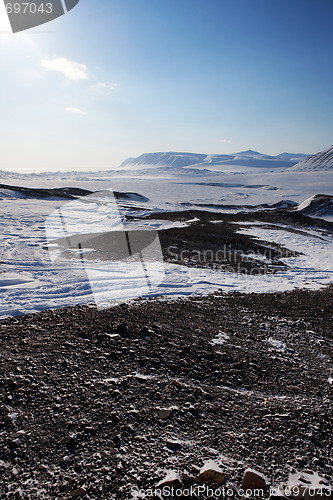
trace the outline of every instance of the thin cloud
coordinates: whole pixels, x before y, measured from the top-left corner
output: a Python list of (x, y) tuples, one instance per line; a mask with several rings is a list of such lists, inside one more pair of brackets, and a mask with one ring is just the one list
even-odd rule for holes
[(67, 78), (71, 80), (85, 80), (89, 79), (87, 71), (87, 66), (64, 58), (55, 58), (51, 59), (41, 59), (41, 65), (45, 70), (50, 71), (56, 71), (61, 73)]
[(218, 142), (226, 144), (231, 144), (232, 142), (231, 140), (227, 139), (222, 139)]
[(118, 84), (117, 83), (107, 84), (103, 82), (99, 82), (98, 85), (99, 87), (104, 88), (110, 90), (115, 90), (113, 89), (117, 88)]
[(69, 107), (65, 108), (66, 111), (74, 113), (81, 115), (84, 115), (88, 114), (84, 111), (78, 108), (72, 107)]

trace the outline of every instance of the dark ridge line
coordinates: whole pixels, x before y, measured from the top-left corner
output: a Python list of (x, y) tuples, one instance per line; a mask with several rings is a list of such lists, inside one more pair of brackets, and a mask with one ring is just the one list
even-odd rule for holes
[[(296, 211), (292, 209), (278, 209), (258, 210), (250, 212), (226, 213), (196, 209), (189, 209), (181, 211), (156, 212), (143, 216), (142, 219), (158, 219), (176, 221), (185, 221), (191, 218), (197, 217), (201, 223), (210, 220), (215, 220), (220, 219), (229, 222), (258, 221), (276, 223), (283, 225), (293, 224), (297, 227), (314, 228), (327, 231), (333, 234), (333, 223), (320, 218), (308, 216), (300, 211)], [(135, 217), (127, 215), (128, 220)]]
[[(46, 198), (55, 197), (69, 199), (73, 199), (90, 195), (94, 193), (94, 191), (90, 191), (85, 189), (72, 187), (54, 188), (29, 188), (25, 187), (8, 185), (4, 184), (0, 184), (0, 189), (3, 189), (21, 193), (27, 197), (36, 198)], [(129, 199), (133, 195), (138, 196), (143, 201), (148, 200), (144, 196), (138, 193), (132, 192), (122, 192), (114, 191), (113, 193), (116, 199)]]

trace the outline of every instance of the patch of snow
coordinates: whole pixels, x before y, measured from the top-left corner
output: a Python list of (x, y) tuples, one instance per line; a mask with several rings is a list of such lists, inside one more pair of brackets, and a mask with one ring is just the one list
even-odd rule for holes
[[(167, 297), (206, 294), (217, 290), (251, 292), (268, 292), (290, 290), (296, 287), (319, 288), (332, 282), (332, 238), (317, 231), (306, 230), (307, 234), (297, 235), (287, 231), (262, 229), (263, 223), (256, 223), (256, 227), (242, 228), (251, 234), (283, 244), (289, 249), (304, 252), (301, 256), (285, 259), (289, 269), (274, 275), (252, 276), (218, 272), (208, 269), (196, 269), (174, 264), (164, 263), (165, 277), (155, 291), (148, 290), (134, 265), (129, 271), (126, 261), (108, 268), (97, 261), (92, 261), (89, 271), (91, 275), (89, 280), (81, 261), (63, 259), (57, 267), (53, 267), (49, 252), (56, 252), (60, 246), (51, 240), (64, 235), (60, 224), (51, 224), (50, 213), (63, 213), (65, 203), (58, 199), (29, 199), (3, 189), (0, 193), (1, 224), (0, 271), (0, 316), (24, 314), (61, 306), (94, 303), (93, 291), (106, 306), (110, 305), (108, 291), (121, 289), (114, 294), (114, 301), (123, 300), (130, 290), (135, 290), (142, 296), (163, 296)], [(216, 211), (225, 212), (245, 211), (241, 208), (228, 209), (227, 204), (246, 203), (254, 206), (264, 203), (273, 204), (285, 199), (301, 202), (317, 193), (325, 192), (328, 186), (333, 186), (333, 172), (325, 172), (325, 176), (320, 176), (315, 172), (304, 172), (301, 176), (296, 172), (245, 171), (236, 173), (210, 172), (198, 181), (197, 173), (188, 172), (184, 184), (184, 176), (146, 175), (139, 174), (132, 178), (130, 172), (95, 172), (13, 176), (16, 185), (23, 185), (27, 187), (62, 187), (71, 185), (90, 190), (110, 190), (110, 186), (115, 190), (123, 192), (136, 191), (146, 197), (145, 208), (157, 212), (193, 209), (198, 204), (225, 204)], [(118, 213), (106, 213), (96, 197), (91, 196), (91, 203), (85, 207), (85, 231), (95, 230), (106, 231), (118, 224), (126, 229), (165, 229), (171, 227), (182, 227), (196, 221), (196, 217), (183, 222), (176, 222), (154, 219), (126, 220), (126, 215), (145, 214), (141, 207), (127, 209), (118, 200)], [(79, 227), (75, 225), (75, 217), (83, 205), (77, 199), (72, 206), (71, 219), (68, 223), (73, 234), (82, 231), (82, 219)], [(262, 185), (279, 188), (275, 190), (252, 187)], [(93, 216), (99, 209), (98, 226)], [(45, 231), (45, 220), (49, 238), (47, 242)], [(200, 206), (200, 210), (211, 210)]]
[(329, 495), (324, 493), (326, 492), (332, 494), (333, 490), (333, 487), (329, 485), (329, 483), (317, 473), (309, 470), (295, 473), (289, 475), (288, 481), (286, 487), (289, 492), (295, 491), (297, 497), (306, 495), (307, 498), (311, 498), (315, 495), (315, 491), (317, 490), (322, 493), (323, 497), (328, 497)]
[(219, 345), (224, 343), (231, 338), (230, 337), (230, 336), (224, 332), (219, 332), (217, 336), (212, 340), (210, 342), (211, 345)]
[(201, 474), (209, 470), (211, 470), (215, 471), (219, 473), (223, 473), (224, 472), (221, 468), (217, 463), (217, 462), (213, 460), (210, 460), (206, 461), (202, 468), (200, 470), (200, 474)]
[(107, 383), (116, 383), (118, 384), (121, 380), (121, 378), (114, 378), (110, 377), (108, 378), (102, 379), (102, 382)]
[(158, 488), (167, 482), (168, 482), (177, 481), (175, 480), (181, 481), (180, 478), (180, 476), (178, 472), (173, 470), (169, 470), (171, 471), (168, 471), (164, 478), (157, 483), (156, 487)]
[(300, 204), (298, 206), (296, 210), (298, 211), (302, 210), (306, 208), (311, 204), (314, 199), (315, 196), (312, 196), (308, 198)]
[(139, 373), (136, 373), (128, 375), (129, 378), (134, 378), (140, 380), (151, 380), (156, 378), (155, 376), (151, 375), (147, 375)]
[(274, 339), (271, 337), (269, 337), (265, 342), (269, 343), (271, 345), (275, 348), (279, 350), (284, 351), (286, 350), (286, 344), (280, 341), (281, 340)]

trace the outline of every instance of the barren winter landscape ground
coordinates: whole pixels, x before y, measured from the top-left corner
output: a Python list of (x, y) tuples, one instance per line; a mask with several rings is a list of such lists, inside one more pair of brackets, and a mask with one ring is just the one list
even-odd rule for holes
[(243, 498), (245, 489), (251, 497), (331, 498), (332, 494), (332, 437), (333, 343), (332, 332), (333, 171), (296, 171), (285, 163), (267, 163), (258, 169), (258, 157), (249, 151), (237, 165), (210, 163), (192, 165), (174, 153), (170, 165), (149, 164), (146, 158), (124, 165), (121, 171), (29, 175), (1, 173), (0, 195), (2, 233), (0, 256), (0, 349), (0, 498), (47, 499), (91, 498), (96, 499), (191, 498)]

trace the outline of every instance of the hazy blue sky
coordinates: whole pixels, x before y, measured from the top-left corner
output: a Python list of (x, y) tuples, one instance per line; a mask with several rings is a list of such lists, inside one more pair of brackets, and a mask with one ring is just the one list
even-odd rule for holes
[(37, 171), (76, 169), (104, 169), (116, 167), (127, 157), (155, 151), (187, 151), (209, 153), (228, 153), (251, 148), (270, 155), (286, 151), (315, 153), (333, 144), (333, 0), (82, 0), (72, 11), (56, 20), (24, 33), (11, 34), (2, 1), (0, 29), (1, 161), (0, 169)]

